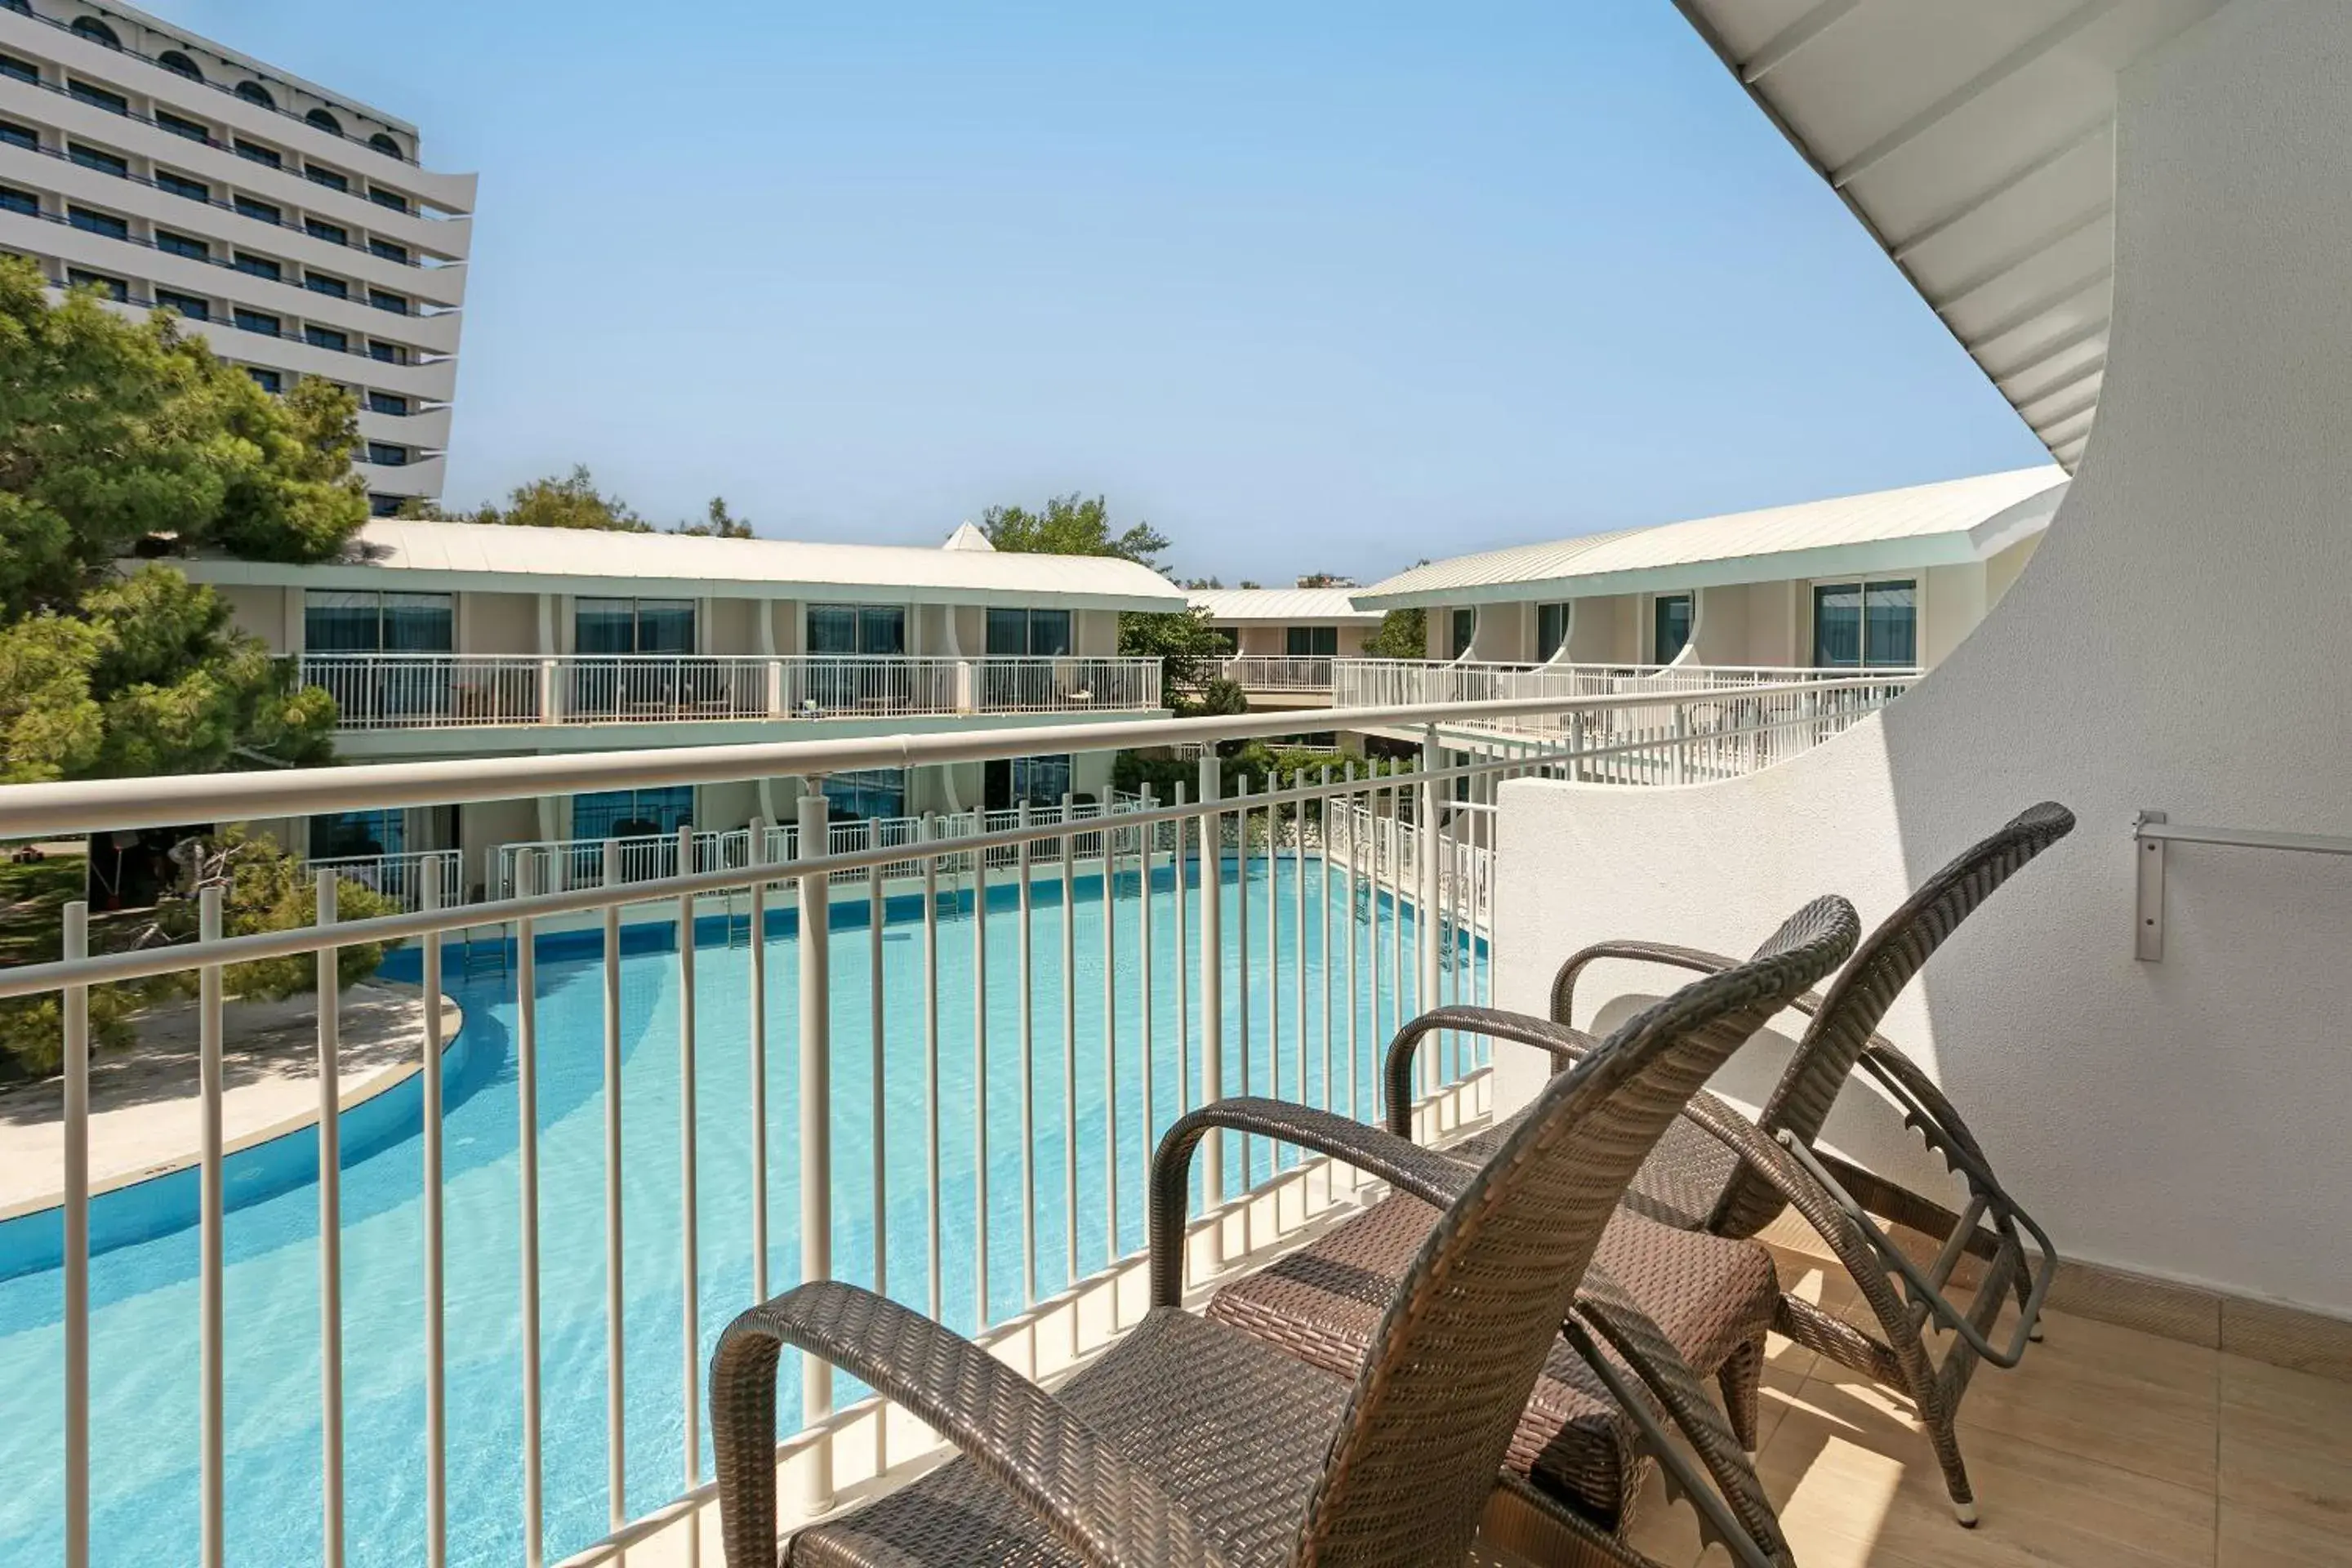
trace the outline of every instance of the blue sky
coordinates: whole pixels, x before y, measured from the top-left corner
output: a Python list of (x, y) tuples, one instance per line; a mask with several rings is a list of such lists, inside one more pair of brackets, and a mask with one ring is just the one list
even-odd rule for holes
[(927, 543), (988, 506), (1080, 489), (1171, 535), (1177, 571), (1276, 582), (1319, 569), (1373, 578), (1423, 556), (2024, 465), (2044, 454), (1894, 270), (1663, 1), (1109, 5), (1092, 0), (611, 4), (604, 0), (405, 0), (397, 7), (286, 0), (148, 0), (156, 12), (418, 123), (428, 165), (481, 174), (448, 499), (467, 503), (580, 460), (650, 517), (683, 517), (719, 492), (768, 535)]

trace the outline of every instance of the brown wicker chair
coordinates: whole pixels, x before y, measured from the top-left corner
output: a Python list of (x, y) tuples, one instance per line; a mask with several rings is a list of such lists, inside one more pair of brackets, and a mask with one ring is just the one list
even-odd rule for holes
[[(2058, 1260), (2048, 1237), (2000, 1186), (1966, 1122), (1929, 1078), (1874, 1030), (1897, 995), (1950, 933), (2007, 879), (2074, 828), (2074, 815), (2054, 802), (2035, 805), (1934, 874), (1864, 942), (1826, 993), (1798, 997), (1791, 1005), (1812, 1018), (1758, 1121), (1750, 1121), (1711, 1093), (1698, 1095), (1635, 1175), (1626, 1206), (1669, 1227), (1729, 1238), (1753, 1237), (1790, 1207), (1814, 1227), (1853, 1278), (1880, 1330), (1876, 1336), (1792, 1294), (1779, 1297), (1772, 1326), (1796, 1342), (1906, 1393), (1927, 1431), (1960, 1523), (1974, 1525), (1978, 1513), (1955, 1432), (1957, 1409), (1979, 1360), (2013, 1367), (2040, 1331), (2039, 1312)], [(1465, 1028), (1543, 1048), (1566, 1067), (1594, 1048), (1593, 1037), (1570, 1027), (1576, 982), (1599, 959), (1631, 959), (1715, 973), (1737, 961), (1693, 949), (1635, 941), (1599, 943), (1571, 956), (1556, 973), (1549, 1023), (1484, 1009), (1443, 1010), (1416, 1020), (1391, 1047), (1385, 1071), (1391, 1127), (1409, 1131), (1415, 1050), (1423, 1035)], [(1857, 1069), (1873, 1079), (1969, 1190), (1962, 1214), (1813, 1147), (1840, 1090)], [(1948, 1293), (1963, 1255), (1982, 1265), (1976, 1295), (1963, 1307)], [(1924, 1329), (1930, 1320), (1956, 1339), (1940, 1363), (1930, 1353)], [(1465, 1160), (1481, 1159), (1508, 1125), (1456, 1146)], [(1931, 1239), (1908, 1250), (1872, 1217), (1875, 1215)], [(2012, 1295), (2021, 1312), (2004, 1344), (1989, 1336)]]
[[(1577, 1549), (1641, 1562), (1501, 1469), (1518, 1415), (1577, 1296), (1579, 1281), (1629, 1179), (1679, 1109), (1752, 1029), (1844, 958), (1859, 930), (1850, 906), (1832, 898), (1807, 906), (1758, 959), (1694, 983), (1627, 1023), (1582, 1067), (1555, 1078), (1487, 1163), (1475, 1168), (1338, 1116), (1265, 1100), (1227, 1100), (1183, 1117), (1160, 1142), (1151, 1184), (1153, 1310), (1101, 1357), (1050, 1395), (972, 1343), (888, 1300), (837, 1281), (809, 1284), (742, 1314), (728, 1328), (711, 1362), (710, 1411), (728, 1561), (735, 1568), (776, 1563), (775, 1372), (781, 1348), (792, 1345), (845, 1369), (942, 1432), (964, 1457), (851, 1514), (799, 1531), (785, 1549), (794, 1565), (1314, 1563), (1404, 1568), (1466, 1563), (1496, 1497), (1525, 1494), (1526, 1509), (1498, 1508), (1497, 1543), (1558, 1559)], [(1354, 1163), (1442, 1210), (1391, 1302), (1360, 1375), (1344, 1380), (1171, 1304), (1180, 1292), (1191, 1153), (1211, 1127), (1238, 1128)], [(1727, 1500), (1702, 1488), (1701, 1505), (1747, 1565), (1787, 1565), (1787, 1548), (1744, 1457), (1724, 1466), (1722, 1418), (1636, 1310), (1607, 1292), (1580, 1311), (1650, 1384), (1685, 1433), (1698, 1429)]]

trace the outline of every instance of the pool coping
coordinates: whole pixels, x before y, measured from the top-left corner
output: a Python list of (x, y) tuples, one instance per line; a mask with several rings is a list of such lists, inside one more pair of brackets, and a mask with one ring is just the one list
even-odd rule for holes
[[(337, 1105), (337, 1119), (404, 1084), (423, 1071), (421, 1059), (379, 1068), (340, 1094)], [(203, 1164), (202, 1150), (90, 1182), (88, 1196), (91, 1201), (131, 1186), (166, 1177)], [(247, 1150), (316, 1126), (320, 1119), (315, 1102), (305, 1110), (247, 1132), (225, 1142), (221, 1154), (223, 1162)], [(65, 1206), (65, 1194), (60, 1191), (0, 1206), (0, 1226)], [(463, 1008), (446, 992), (441, 995), (444, 1054), (456, 1049), (465, 1019)], [(422, 994), (422, 984), (375, 976), (369, 983), (387, 989)]]

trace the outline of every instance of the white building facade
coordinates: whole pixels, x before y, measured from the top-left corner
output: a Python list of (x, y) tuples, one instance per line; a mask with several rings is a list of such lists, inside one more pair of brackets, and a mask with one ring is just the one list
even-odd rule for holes
[[(719, 539), (393, 520), (367, 524), (342, 562), (301, 565), (201, 557), (174, 563), (225, 595), (240, 627), (261, 638), (300, 684), (326, 689), (338, 702), (337, 754), (354, 763), (570, 755), (665, 746), (1005, 730), (1165, 715), (1158, 659), (1118, 657), (1119, 611), (1181, 612), (1184, 595), (1150, 569), (1123, 560), (995, 552), (969, 529), (940, 549)], [(654, 841), (688, 827), (722, 835), (793, 819), (799, 781), (748, 779), (723, 784), (568, 794), (267, 824), (271, 834), (318, 860), (456, 856), (446, 880), (461, 897), (498, 889), (506, 846), (566, 844), (584, 868), (606, 838)], [(1031, 757), (836, 773), (822, 781), (833, 821), (848, 824), (1108, 801), (1112, 757), (1058, 747)]]
[(443, 489), (476, 177), (424, 170), (415, 126), (126, 6), (61, 0), (7, 0), (0, 5), (0, 250), (34, 258), (53, 285), (95, 287), (130, 313), (166, 309), (271, 392), (310, 375), (348, 387), (360, 404), (357, 468), (379, 516), (410, 498), (436, 498)]

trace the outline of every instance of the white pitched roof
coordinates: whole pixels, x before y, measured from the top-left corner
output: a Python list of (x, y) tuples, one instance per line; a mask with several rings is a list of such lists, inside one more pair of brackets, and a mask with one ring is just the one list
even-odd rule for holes
[(549, 580), (545, 591), (585, 594), (761, 595), (791, 598), (825, 595), (863, 601), (1003, 602), (1009, 598), (1069, 601), (1080, 607), (1176, 611), (1185, 607), (1184, 594), (1149, 568), (1119, 558), (1034, 554), (980, 550), (734, 539), (382, 519), (365, 524), (345, 561), (308, 566), (202, 558), (183, 563), (198, 581), (337, 587), (383, 587), (394, 572), (412, 588), (542, 591), (521, 579)]
[(1296, 624), (1328, 623), (1376, 625), (1382, 617), (1382, 612), (1359, 610), (1352, 602), (1355, 590), (1343, 588), (1311, 589), (1235, 589), (1193, 590), (1191, 595), (1192, 605), (1206, 611), (1210, 621), (1221, 624), (1245, 622)]
[(1563, 598), (1814, 575), (1822, 572), (1900, 569), (1978, 560), (2045, 526), (2067, 484), (2062, 469), (2049, 466), (1465, 555), (1417, 567), (1354, 594), (1358, 605), (1385, 608), (1528, 598), (1545, 592)]
[(960, 523), (941, 545), (944, 550), (993, 552), (995, 548), (984, 532), (968, 521)]

